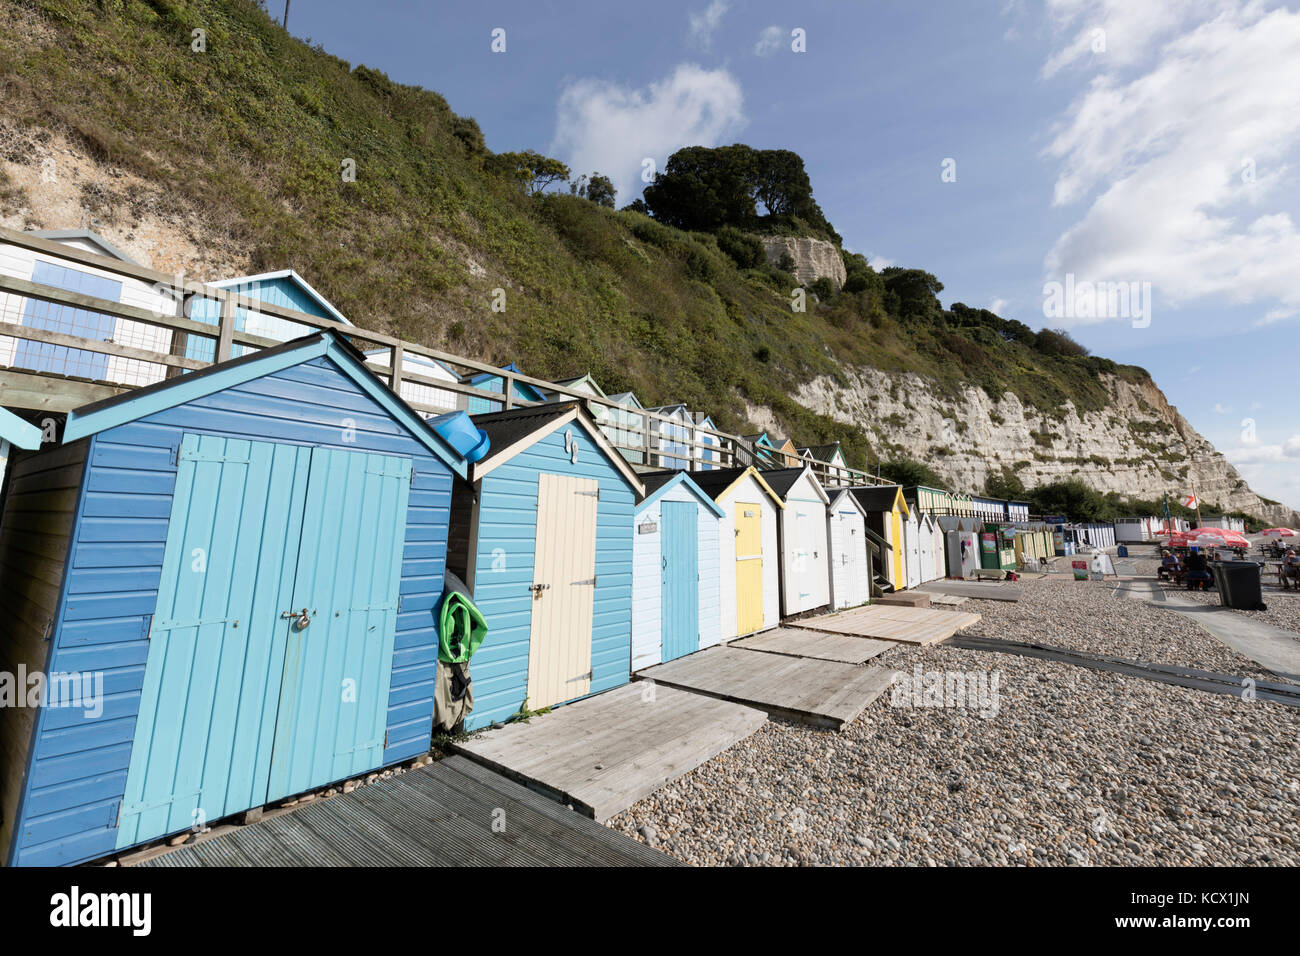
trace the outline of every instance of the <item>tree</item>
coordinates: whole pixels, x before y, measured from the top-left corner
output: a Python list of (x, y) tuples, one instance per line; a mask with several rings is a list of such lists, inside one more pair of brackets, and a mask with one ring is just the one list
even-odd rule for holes
[(649, 210), (644, 200), (638, 197), (622, 208), (619, 212), (635, 212), (644, 215), (649, 215)]
[(536, 195), (555, 183), (567, 181), (570, 175), (570, 169), (562, 162), (531, 150), (520, 152), (499, 153), (492, 157), (489, 166), (491, 170), (515, 180), (518, 185), (530, 195)]
[(881, 274), (884, 279), (887, 304), (891, 312), (903, 318), (920, 319), (933, 319), (939, 317), (942, 311), (938, 295), (944, 287), (935, 276), (922, 270), (888, 266)]
[(1053, 330), (1044, 328), (1037, 333), (1035, 348), (1043, 354), (1054, 356), (1085, 357), (1089, 354), (1088, 349), (1079, 343), (1064, 329)]
[(883, 462), (879, 466), (879, 472), (881, 476), (898, 484), (906, 486), (919, 485), (934, 487), (941, 486), (942, 480), (938, 473), (926, 464), (909, 459)]
[(984, 488), (984, 494), (990, 497), (1006, 500), (1024, 500), (1025, 492), (1025, 485), (1012, 469), (1004, 465), (1000, 474), (990, 473), (986, 478)]
[(576, 195), (608, 208), (614, 208), (615, 202), (616, 190), (610, 178), (593, 171), (590, 177), (584, 174), (570, 184), (570, 193)]
[(687, 147), (677, 151), (670, 156), (665, 168), (644, 191), (645, 202), (655, 219), (685, 230), (713, 231), (724, 225), (750, 226), (756, 217), (752, 189), (756, 169), (754, 152), (750, 147), (738, 144), (719, 148)]
[(594, 172), (587, 187), (586, 198), (602, 206), (609, 208), (615, 208), (616, 189), (609, 177)]
[(787, 218), (795, 216), (807, 210), (812, 201), (812, 187), (801, 157), (790, 150), (763, 150), (754, 154), (755, 164), (753, 184), (753, 194), (757, 202), (762, 205), (770, 216)]

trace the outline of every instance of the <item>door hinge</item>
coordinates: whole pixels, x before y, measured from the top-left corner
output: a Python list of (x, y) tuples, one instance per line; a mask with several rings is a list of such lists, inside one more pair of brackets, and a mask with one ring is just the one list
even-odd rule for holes
[(120, 827), (123, 801), (118, 799), (111, 828), (116, 829)]
[(389, 735), (387, 729), (384, 734), (383, 743), (382, 747), (386, 750), (388, 746), (388, 737)]
[(600, 498), (600, 490), (598, 489), (595, 491), (576, 491), (575, 494), (583, 496), (588, 496), (596, 498), (598, 501)]
[(143, 617), (142, 622), (142, 637), (146, 640), (151, 640), (151, 635), (153, 619), (153, 614), (148, 614)]

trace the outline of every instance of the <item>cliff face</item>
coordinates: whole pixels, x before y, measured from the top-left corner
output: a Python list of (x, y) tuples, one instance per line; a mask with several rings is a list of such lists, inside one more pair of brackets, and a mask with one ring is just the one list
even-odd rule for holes
[(765, 249), (767, 260), (770, 265), (776, 266), (787, 253), (795, 263), (794, 274), (801, 283), (810, 283), (821, 277), (829, 277), (837, 290), (843, 286), (847, 278), (844, 263), (836, 246), (828, 241), (813, 238), (777, 237), (760, 237)]
[(804, 406), (844, 422), (864, 423), (887, 457), (906, 457), (927, 463), (956, 488), (979, 490), (988, 476), (1009, 467), (1027, 487), (1077, 476), (1097, 490), (1148, 499), (1198, 492), (1204, 503), (1254, 514), (1273, 524), (1295, 524), (1300, 515), (1284, 504), (1271, 506), (1253, 492), (1231, 464), (1191, 426), (1153, 383), (1136, 385), (1113, 376), (1103, 377), (1113, 399), (1105, 409), (1079, 414), (1071, 404), (1052, 417), (1026, 407), (1009, 391), (994, 403), (981, 388), (966, 388), (957, 401), (940, 395), (927, 381), (913, 374), (893, 375), (874, 369), (845, 370), (845, 386), (823, 377), (805, 384), (795, 397)]

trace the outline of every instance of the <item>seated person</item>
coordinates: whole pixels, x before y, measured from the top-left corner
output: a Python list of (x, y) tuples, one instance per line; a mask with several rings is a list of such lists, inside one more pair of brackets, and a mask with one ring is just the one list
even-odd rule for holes
[(1289, 578), (1295, 581), (1295, 587), (1300, 587), (1300, 556), (1294, 547), (1288, 547), (1282, 561), (1282, 579), (1285, 584)]
[(1158, 579), (1169, 579), (1174, 577), (1181, 568), (1178, 557), (1165, 548), (1161, 553), (1162, 555), (1161, 565), (1157, 568)]
[(1188, 555), (1185, 562), (1187, 589), (1207, 589), (1212, 581), (1212, 576), (1209, 570), (1207, 558), (1197, 549), (1193, 549)]

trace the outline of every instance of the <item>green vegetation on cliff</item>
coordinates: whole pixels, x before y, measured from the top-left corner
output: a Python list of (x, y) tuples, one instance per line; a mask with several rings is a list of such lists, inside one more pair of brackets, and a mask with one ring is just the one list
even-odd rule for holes
[[(794, 277), (767, 265), (751, 236), (726, 215), (689, 232), (635, 211), (608, 208), (613, 198), (587, 169), (598, 192), (519, 188), (520, 154), (492, 155), (475, 120), (456, 115), (438, 93), (394, 83), (378, 69), (352, 65), (287, 35), (253, 0), (0, 0), (0, 87), (6, 117), (36, 137), (64, 134), (100, 162), (159, 184), (159, 193), (98, 196), (97, 216), (126, 232), (145, 214), (198, 223), (197, 245), (218, 236), (247, 251), (252, 270), (293, 267), (305, 276), (357, 324), (495, 362), (514, 361), (531, 374), (554, 378), (590, 372), (610, 392), (632, 389), (649, 405), (679, 400), (710, 411), (723, 429), (745, 427), (745, 403), (769, 407), (800, 444), (842, 441), (851, 464), (862, 465), (869, 452), (864, 431), (811, 413), (787, 397), (801, 382), (857, 364), (927, 376), (952, 395), (966, 382), (1049, 411), (1070, 400), (1082, 411), (1108, 403), (1102, 372), (1141, 380), (1147, 373), (1087, 355), (1067, 341), (959, 304), (943, 310), (936, 278), (916, 269), (873, 270), (861, 256), (844, 254), (848, 283), (836, 293), (826, 281), (813, 285), (805, 313), (791, 310)], [(752, 228), (784, 232), (796, 226), (839, 241), (818, 207), (795, 153), (736, 148), (771, 219)], [(23, 206), (22, 192), (0, 182), (0, 207), (10, 213)], [(506, 289), (506, 312), (491, 311), (492, 289)], [(681, 157), (680, 168), (710, 160), (706, 150)], [(340, 174), (347, 160), (355, 163), (355, 182)], [(195, 50), (194, 30), (204, 30), (202, 52)]]

